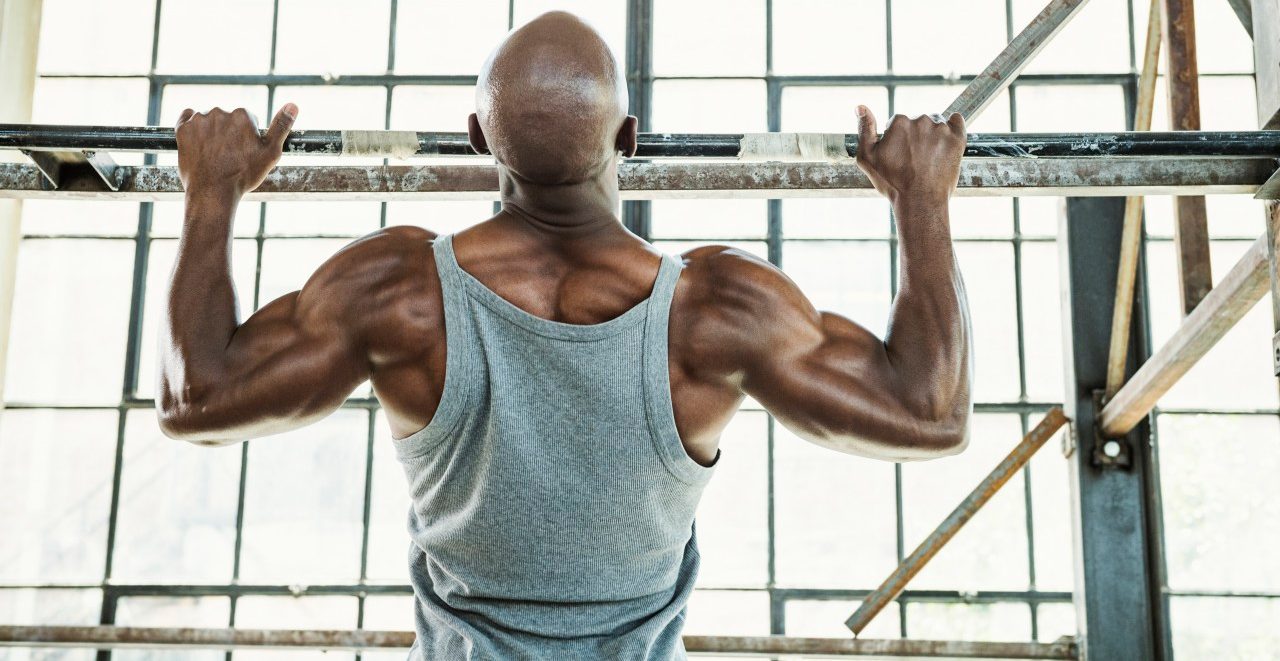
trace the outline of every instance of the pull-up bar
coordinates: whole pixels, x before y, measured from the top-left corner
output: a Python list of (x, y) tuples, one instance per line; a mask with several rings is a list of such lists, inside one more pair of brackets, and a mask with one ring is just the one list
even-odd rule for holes
[[(973, 158), (1122, 157), (1280, 157), (1280, 131), (1053, 133), (970, 133), (964, 155)], [(854, 157), (858, 148), (857, 134), (798, 133), (718, 134), (641, 133), (635, 158), (737, 158), (745, 160), (839, 160)], [(475, 156), (465, 133), (397, 131), (305, 130), (292, 132), (284, 145), (286, 153), (403, 157), (414, 156)], [(177, 147), (174, 128), (147, 126), (139, 127), (0, 124), (0, 148), (47, 151), (173, 152)]]

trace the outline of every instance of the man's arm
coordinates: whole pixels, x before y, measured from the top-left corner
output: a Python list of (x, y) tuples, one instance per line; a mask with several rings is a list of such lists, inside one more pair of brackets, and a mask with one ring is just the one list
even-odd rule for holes
[(862, 107), (858, 163), (893, 205), (900, 239), (901, 282), (884, 339), (840, 315), (818, 312), (789, 278), (768, 263), (736, 250), (708, 249), (690, 254), (690, 267), (702, 271), (696, 280), (705, 284), (704, 299), (716, 310), (699, 334), (715, 357), (703, 368), (758, 400), (787, 427), (810, 441), (844, 452), (900, 461), (950, 455), (965, 448), (971, 404), (971, 333), (963, 285), (951, 245), (947, 207), (949, 196), (956, 184), (965, 137), (963, 121), (958, 114), (945, 122), (940, 118), (894, 119), (877, 142), (874, 118)]
[(206, 445), (221, 445), (304, 426), (330, 414), (371, 371), (362, 330), (368, 316), (360, 307), (367, 292), (389, 273), (385, 263), (370, 262), (380, 251), (378, 234), (355, 242), (322, 265), (300, 290), (273, 300), (240, 324), (230, 267), (231, 231), (234, 212), (244, 194), (258, 186), (277, 161), (297, 108), (289, 104), (277, 115), (264, 139), (245, 110), (227, 113), (217, 109), (205, 115), (185, 111), (178, 124), (179, 168), (186, 191), (184, 228), (171, 278), (167, 314), (160, 333), (158, 411), (161, 428), (167, 436)]

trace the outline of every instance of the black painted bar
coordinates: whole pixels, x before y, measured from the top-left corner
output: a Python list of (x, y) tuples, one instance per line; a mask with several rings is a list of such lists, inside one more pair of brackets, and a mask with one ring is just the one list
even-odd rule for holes
[[(1177, 132), (1045, 133), (970, 133), (964, 156), (1017, 158), (1115, 156), (1152, 157), (1280, 157), (1280, 131), (1185, 131)], [(177, 150), (174, 129), (166, 127), (131, 127), (0, 124), (0, 147), (44, 151), (104, 151), (171, 152)], [(739, 153), (742, 134), (691, 134), (641, 133), (636, 158), (736, 158)], [(334, 130), (293, 131), (285, 146), (288, 153), (337, 154), (342, 153), (342, 132)], [(464, 133), (418, 132), (418, 156), (455, 156), (474, 155)], [(849, 156), (857, 153), (857, 135), (845, 135), (845, 145)]]

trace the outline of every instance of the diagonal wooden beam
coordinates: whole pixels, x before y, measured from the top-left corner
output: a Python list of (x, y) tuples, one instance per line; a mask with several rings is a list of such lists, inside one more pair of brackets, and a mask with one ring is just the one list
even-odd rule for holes
[(857, 610), (844, 623), (856, 636), (890, 603), (903, 591), (909, 582), (1010, 479), (1025, 466), (1032, 457), (1068, 420), (1062, 409), (1054, 407), (993, 470), (895, 570), (877, 589), (867, 596)]
[[(1123, 234), (1121, 239), (1105, 390), (1105, 398), (1113, 396), (1123, 384), (1128, 356), (1129, 340), (1137, 266), (1141, 245), (1144, 198), (1134, 196), (1126, 199)], [(1162, 38), (1161, 0), (1151, 0), (1142, 67), (1139, 79), (1133, 130), (1138, 131), (1150, 131)]]
[[(1170, 123), (1171, 130), (1199, 130), (1200, 122), (1197, 57), (1196, 52), (1194, 6), (1193, 0), (1163, 0), (1163, 19), (1166, 42)], [(1189, 314), (1208, 293), (1212, 286), (1212, 281), (1205, 201), (1203, 196), (1175, 197), (1174, 205), (1175, 239), (1183, 314)]]
[(1268, 290), (1270, 283), (1268, 271), (1268, 236), (1258, 238), (1222, 280), (1186, 318), (1165, 344), (1151, 356), (1103, 408), (1098, 417), (1098, 423), (1104, 438), (1117, 438), (1123, 436), (1148, 415), (1159, 399), (1209, 351), (1261, 298)]
[(971, 123), (1022, 71), (1029, 63), (1084, 5), (1087, 0), (1051, 0), (1046, 6), (962, 92), (956, 100), (945, 110), (944, 117), (957, 112)]

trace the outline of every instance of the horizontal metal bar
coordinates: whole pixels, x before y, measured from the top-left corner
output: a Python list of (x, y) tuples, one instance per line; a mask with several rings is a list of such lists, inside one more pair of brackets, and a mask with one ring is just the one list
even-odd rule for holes
[[(1113, 196), (1141, 194), (1166, 195), (1253, 193), (1276, 169), (1275, 158), (1198, 158), (1166, 159), (1096, 157), (1043, 159), (1015, 158), (964, 159), (961, 169), (957, 196), (1024, 196), (1028, 195)], [(619, 182), (623, 199), (850, 197), (873, 197), (878, 194), (854, 163), (628, 162), (619, 165)], [(498, 175), (495, 165), (458, 165), (406, 166), (279, 166), (246, 199), (266, 201), (300, 199), (386, 200), (407, 199), (498, 200)], [(176, 168), (160, 166), (118, 166), (119, 191), (109, 191), (98, 177), (66, 177), (55, 191), (33, 165), (0, 163), (0, 197), (70, 199), (177, 200), (184, 192)]]
[[(408, 631), (340, 631), (168, 628), (144, 628), (100, 626), (0, 626), (0, 647), (59, 647), (108, 649), (131, 648), (190, 649), (309, 649), (331, 651), (357, 651), (375, 649), (409, 649), (416, 635)], [(863, 656), (1010, 659), (1077, 659), (1077, 643), (1067, 638), (1053, 643), (903, 640), (857, 640), (837, 638), (808, 638), (777, 636), (684, 636), (685, 649), (691, 653), (767, 656), (793, 654), (839, 657)]]
[[(1024, 158), (1125, 156), (1173, 157), (1214, 156), (1235, 157), (1258, 156), (1280, 157), (1280, 131), (1156, 132), (1143, 131), (1102, 133), (970, 133), (964, 156)], [(90, 150), (146, 152), (171, 152), (177, 149), (175, 130), (169, 127), (80, 126), (70, 125), (0, 124), (0, 147), (42, 151)], [(743, 134), (699, 134), (641, 133), (636, 158), (737, 158), (740, 152)], [(332, 130), (293, 131), (285, 144), (286, 153), (343, 154), (345, 131)], [(470, 146), (467, 134), (455, 132), (416, 132), (417, 156), (477, 156)], [(844, 134), (843, 140), (847, 156), (856, 154), (858, 135)], [(359, 131), (363, 135), (403, 135), (403, 131)], [(394, 156), (390, 150), (373, 155)]]
[(1147, 416), (1158, 400), (1210, 350), (1265, 294), (1269, 286), (1267, 236), (1256, 239), (1244, 255), (1186, 318), (1165, 344), (1150, 357), (1103, 408), (1098, 417), (1098, 424), (1105, 438), (1117, 438), (1124, 435)]

